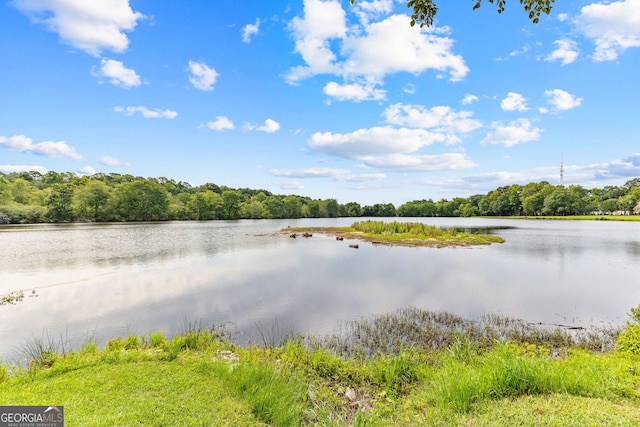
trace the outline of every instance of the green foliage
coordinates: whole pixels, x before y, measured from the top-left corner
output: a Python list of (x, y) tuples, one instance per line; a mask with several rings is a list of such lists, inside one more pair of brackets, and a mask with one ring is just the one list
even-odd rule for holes
[(619, 187), (613, 186), (588, 190), (578, 186), (554, 186), (544, 181), (521, 186), (516, 184), (498, 188), (486, 194), (478, 194), (465, 198), (457, 197), (451, 200), (416, 200), (408, 202), (396, 208), (392, 203), (378, 203), (366, 206), (353, 202), (339, 204), (335, 199), (319, 200), (293, 195), (275, 195), (265, 190), (234, 189), (210, 183), (197, 187), (165, 178), (146, 178), (129, 175), (99, 173), (89, 177), (51, 171), (43, 175), (36, 172), (0, 174), (0, 224), (19, 223), (86, 221), (139, 221), (286, 218), (364, 217), (446, 217), (539, 215), (582, 215), (594, 212), (609, 214), (640, 215), (640, 179), (632, 180)]
[(394, 356), (384, 355), (380, 356), (376, 361), (374, 365), (374, 378), (377, 384), (383, 387), (388, 397), (396, 398), (405, 391), (407, 387), (418, 380), (418, 366), (419, 360), (416, 355), (415, 351), (402, 349), (399, 354)]
[(638, 355), (640, 355), (640, 305), (631, 309), (629, 315), (632, 318), (633, 322), (628, 322), (619, 335), (616, 341), (616, 351), (624, 353), (628, 353)]
[(575, 359), (553, 359), (546, 356), (535, 355), (514, 344), (505, 343), (499, 345), (484, 355), (477, 355), (472, 364), (461, 363), (453, 357), (444, 363), (443, 367), (432, 381), (432, 388), (428, 390), (429, 399), (442, 408), (449, 408), (461, 412), (467, 412), (483, 402), (492, 399), (516, 398), (521, 396), (560, 393), (568, 393), (574, 395), (596, 397), (605, 397), (613, 393), (627, 394), (628, 386), (613, 386), (608, 379), (614, 374), (613, 367), (602, 363), (602, 359), (585, 353), (578, 353)]
[(302, 426), (305, 386), (294, 377), (286, 374), (267, 364), (253, 361), (249, 361), (231, 368), (226, 362), (220, 362), (213, 368), (215, 375), (223, 381), (227, 387), (247, 402), (253, 412), (261, 421), (270, 425), (283, 426)]
[(0, 384), (1, 384), (7, 380), (9, 376), (7, 369), (2, 363), (1, 358), (0, 360)]

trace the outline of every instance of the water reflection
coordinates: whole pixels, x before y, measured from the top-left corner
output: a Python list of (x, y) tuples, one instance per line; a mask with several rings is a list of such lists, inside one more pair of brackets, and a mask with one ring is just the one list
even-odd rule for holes
[(640, 234), (637, 225), (565, 224), (536, 222), (441, 220), (441, 226), (499, 228), (498, 234), (505, 238), (505, 244), (471, 248), (409, 248), (360, 244), (358, 251), (348, 248), (349, 240), (339, 242), (329, 235), (297, 240), (269, 234), (288, 225), (348, 225), (353, 221), (341, 220), (258, 221), (35, 227), (0, 231), (0, 294), (19, 289), (37, 288), (39, 297), (0, 308), (0, 356), (7, 359), (13, 347), (32, 335), (46, 330), (54, 335), (64, 333), (78, 344), (92, 331), (100, 343), (113, 336), (156, 331), (178, 333), (186, 322), (221, 323), (232, 322), (244, 341), (259, 341), (259, 329), (268, 330), (277, 319), (283, 329), (319, 334), (333, 332), (343, 322), (362, 315), (387, 313), (405, 305), (430, 310), (445, 310), (468, 317), (494, 312), (535, 322), (580, 324), (606, 322), (622, 323), (630, 307), (640, 302), (640, 289), (636, 280), (640, 269)]

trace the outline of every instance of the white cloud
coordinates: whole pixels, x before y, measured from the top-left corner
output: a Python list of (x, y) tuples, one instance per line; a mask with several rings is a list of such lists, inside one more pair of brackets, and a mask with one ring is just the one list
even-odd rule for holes
[(265, 120), (265, 124), (261, 126), (255, 127), (255, 130), (260, 131), (267, 133), (272, 133), (277, 132), (280, 128), (280, 124), (274, 120), (269, 118)]
[(554, 89), (552, 90), (547, 90), (543, 93), (547, 98), (549, 103), (557, 110), (569, 110), (577, 107), (581, 105), (583, 98), (579, 98), (563, 90), (559, 89)]
[(218, 131), (229, 130), (236, 128), (233, 123), (230, 119), (225, 116), (216, 116), (216, 120), (211, 121), (206, 124), (208, 128)]
[(107, 155), (102, 155), (98, 160), (102, 165), (109, 166), (129, 166), (129, 164), (123, 162), (119, 159), (118, 158)]
[(78, 173), (82, 174), (83, 175), (94, 175), (96, 172), (96, 170), (92, 167), (89, 165), (86, 166), (78, 169)]
[(476, 95), (470, 94), (465, 94), (465, 95), (461, 101), (462, 105), (469, 105), (474, 102), (478, 101), (478, 97)]
[(141, 80), (139, 75), (132, 69), (126, 68), (121, 61), (109, 59), (102, 59), (100, 70), (91, 72), (94, 76), (107, 78), (111, 84), (125, 88), (136, 87), (141, 85)]
[(473, 112), (467, 111), (462, 111), (456, 112), (451, 107), (445, 106), (435, 106), (429, 109), (423, 106), (397, 103), (386, 108), (384, 112), (385, 120), (391, 124), (416, 128), (432, 129), (437, 132), (441, 132), (449, 134), (464, 133), (468, 133), (483, 126), (479, 120), (472, 119)]
[(449, 74), (449, 80), (456, 81), (463, 80), (469, 70), (461, 56), (452, 54), (453, 40), (445, 36), (449, 31), (448, 27), (434, 28), (427, 28), (411, 27), (409, 23), (410, 18), (405, 15), (393, 15), (382, 21), (370, 24), (364, 28), (364, 36), (350, 36), (344, 40), (343, 50), (348, 56), (342, 67), (347, 73), (354, 75), (362, 75), (380, 78), (387, 74), (402, 72), (408, 72), (417, 74), (430, 69)]
[(204, 63), (201, 62), (189, 61), (189, 70), (191, 74), (188, 81), (196, 88), (205, 91), (210, 91), (214, 89), (214, 86), (219, 75), (215, 69), (211, 68)]
[(304, 185), (303, 185), (297, 181), (284, 181), (286, 182), (281, 182), (277, 184), (281, 189), (290, 190), (300, 190), (304, 189)]
[(255, 24), (248, 24), (244, 27), (243, 28), (242, 37), (242, 41), (247, 44), (251, 43), (251, 38), (259, 33), (260, 18), (257, 18)]
[(631, 178), (635, 178), (640, 176), (640, 153), (634, 153), (625, 158), (614, 160), (611, 162), (587, 166), (588, 169), (594, 170), (594, 179)]
[(450, 30), (446, 27), (438, 28), (430, 28), (410, 27), (408, 15), (393, 15), (377, 22), (368, 23), (369, 18), (390, 12), (390, 2), (386, 1), (364, 3), (356, 10), (361, 19), (361, 23), (348, 26), (344, 9), (339, 1), (304, 0), (304, 16), (294, 18), (290, 25), (296, 45), (296, 52), (300, 53), (305, 64), (291, 68), (285, 77), (288, 83), (293, 84), (315, 75), (324, 74), (332, 74), (344, 78), (347, 85), (355, 81), (381, 82), (387, 74), (406, 72), (418, 74), (428, 70), (434, 70), (449, 77), (452, 81), (462, 80), (469, 70), (461, 56), (452, 53), (453, 41), (446, 36)]
[(388, 155), (396, 153), (408, 153), (417, 151), (422, 148), (438, 142), (446, 142), (446, 136), (421, 129), (394, 128), (390, 126), (359, 129), (359, 130), (346, 134), (326, 132), (313, 134), (309, 141), (309, 146), (312, 150), (345, 158), (360, 160), (365, 157), (370, 156)]
[(295, 51), (301, 55), (306, 65), (292, 68), (286, 78), (289, 83), (295, 83), (305, 78), (318, 74), (339, 72), (339, 67), (334, 63), (336, 56), (331, 49), (329, 40), (345, 38), (347, 31), (345, 17), (345, 12), (337, 1), (304, 0), (304, 18), (294, 17), (290, 24), (290, 29), (294, 32), (295, 46)]
[(501, 102), (501, 108), (505, 111), (525, 111), (529, 109), (526, 105), (526, 100), (520, 93), (509, 92), (506, 97)]
[(363, 158), (362, 161), (369, 166), (378, 168), (409, 172), (426, 172), (446, 170), (452, 170), (467, 169), (476, 167), (477, 165), (462, 153), (443, 153), (445, 154), (427, 155), (416, 155), (398, 154), (382, 157), (372, 157)]
[(352, 84), (341, 84), (334, 82), (330, 82), (325, 85), (323, 92), (327, 95), (341, 101), (349, 100), (359, 102), (369, 100), (384, 100), (386, 96), (386, 90), (377, 89), (374, 84), (367, 84), (365, 85), (356, 83)]
[(546, 61), (550, 61), (561, 60), (561, 65), (566, 65), (572, 63), (578, 58), (579, 52), (576, 47), (577, 45), (575, 41), (566, 39), (553, 41), (555, 42), (552, 43), (558, 47), (544, 59)]
[(134, 12), (131, 8), (128, 0), (91, 1), (83, 0), (14, 0), (13, 5), (33, 21), (44, 25), (49, 31), (56, 32), (64, 43), (68, 44), (95, 56), (99, 56), (102, 50), (110, 50), (114, 52), (122, 52), (127, 49), (129, 41), (125, 32), (133, 30), (139, 20), (145, 17), (139, 12)]
[(120, 106), (116, 106), (113, 111), (125, 114), (129, 116), (133, 116), (134, 114), (139, 113), (145, 118), (155, 118), (174, 119), (178, 114), (177, 112), (170, 110), (165, 110), (157, 109), (151, 110), (145, 107), (141, 106), (131, 106), (124, 108)]
[(34, 171), (39, 173), (44, 174), (49, 170), (43, 166), (29, 165), (0, 165), (0, 171), (5, 173), (9, 173), (18, 172), (16, 173)]
[(569, 19), (569, 15), (565, 13), (559, 13), (557, 16), (558, 21), (563, 22)]
[(416, 93), (416, 88), (415, 84), (411, 83), (410, 83), (406, 85), (406, 86), (403, 90), (404, 92), (408, 94), (412, 94)]
[(280, 124), (272, 119), (269, 118), (265, 120), (264, 125), (258, 126), (248, 123), (244, 125), (244, 129), (248, 131), (254, 130), (263, 132), (268, 133), (273, 133), (277, 132), (280, 128)]
[(580, 14), (574, 22), (583, 35), (593, 40), (596, 46), (593, 56), (593, 61), (610, 61), (615, 60), (627, 49), (633, 47), (640, 47), (640, 0), (625, 0), (609, 3), (593, 3), (582, 8)]
[(291, 178), (330, 178), (335, 181), (344, 182), (364, 182), (377, 180), (385, 178), (387, 176), (381, 173), (363, 174), (354, 174), (348, 169), (327, 168), (323, 168), (313, 167), (315, 168), (299, 169), (291, 169), (287, 170), (273, 169), (269, 171), (270, 174), (275, 176)]
[(372, 19), (388, 14), (393, 11), (393, 0), (375, 0), (371, 1), (357, 1), (353, 6), (355, 14), (359, 17), (360, 21), (364, 24), (368, 23)]
[(313, 134), (308, 142), (309, 148), (314, 151), (348, 159), (361, 161), (364, 165), (377, 168), (407, 171), (425, 171), (466, 168), (476, 165), (463, 154), (459, 153), (450, 153), (434, 155), (418, 154), (417, 151), (438, 142), (444, 142), (448, 140), (447, 136), (422, 129), (394, 128), (390, 126), (358, 130), (345, 134), (325, 132)]
[(528, 119), (519, 119), (505, 125), (500, 122), (493, 122), (492, 124), (493, 132), (491, 132), (481, 141), (481, 145), (501, 145), (506, 147), (510, 147), (520, 143), (538, 140), (542, 131), (541, 129), (533, 127)]
[(293, 178), (334, 178), (341, 175), (351, 174), (351, 171), (347, 169), (323, 168), (313, 167), (315, 168), (299, 169), (290, 169), (286, 170), (274, 169), (269, 170), (270, 174), (275, 176)]
[(82, 156), (77, 153), (74, 148), (62, 141), (57, 142), (47, 141), (34, 144), (32, 139), (22, 135), (16, 135), (11, 137), (6, 137), (0, 136), (0, 146), (3, 146), (11, 150), (21, 152), (29, 152), (34, 154), (52, 158), (61, 157), (67, 158), (78, 161), (82, 160)]

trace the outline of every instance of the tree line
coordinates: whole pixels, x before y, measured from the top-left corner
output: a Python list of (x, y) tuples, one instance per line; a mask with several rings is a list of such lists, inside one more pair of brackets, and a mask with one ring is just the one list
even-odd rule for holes
[(44, 174), (34, 171), (26, 172), (0, 173), (0, 223), (28, 223), (90, 221), (97, 222), (188, 220), (362, 217), (428, 217), (540, 215), (575, 215), (595, 213), (612, 214), (640, 214), (640, 178), (633, 179), (620, 186), (588, 189), (575, 185), (564, 187), (543, 182), (501, 187), (486, 194), (473, 195), (467, 198), (457, 197), (451, 200), (417, 200), (405, 203), (397, 208), (391, 203), (380, 203), (365, 207), (353, 201), (342, 205), (334, 199), (321, 200), (295, 195), (277, 195), (265, 190), (242, 188), (235, 189), (210, 183), (195, 187), (188, 183), (165, 178), (146, 178), (128, 174), (100, 173), (89, 176), (78, 176), (74, 173), (50, 171)]

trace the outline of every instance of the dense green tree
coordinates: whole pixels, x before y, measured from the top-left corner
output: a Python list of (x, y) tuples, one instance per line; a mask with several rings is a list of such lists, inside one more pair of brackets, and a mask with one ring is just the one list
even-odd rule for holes
[(321, 200), (312, 200), (307, 204), (308, 212), (308, 216), (314, 218), (320, 218), (326, 216), (326, 212), (324, 202)]
[(74, 196), (77, 214), (78, 218), (83, 219), (87, 218), (96, 221), (104, 221), (108, 219), (107, 210), (111, 196), (110, 189), (103, 181), (94, 179), (90, 181), (76, 190)]
[(298, 197), (293, 195), (283, 198), (283, 208), (284, 218), (300, 218), (302, 215), (302, 203)]
[(47, 206), (46, 216), (49, 221), (56, 222), (65, 222), (74, 220), (72, 206), (74, 190), (70, 184), (65, 183), (63, 184), (54, 184), (49, 195), (46, 200), (46, 208)]
[(124, 182), (116, 187), (117, 193), (117, 198), (116, 205), (120, 219), (127, 221), (156, 221), (169, 219), (167, 210), (169, 205), (168, 193), (161, 184), (151, 180), (140, 179), (138, 180)]
[(396, 216), (396, 209), (394, 205), (390, 203), (385, 204), (375, 204), (372, 206), (365, 206), (363, 209), (363, 216), (368, 217), (392, 217)]
[(223, 190), (222, 195), (222, 219), (238, 219), (240, 216), (240, 195), (237, 191), (231, 190)]
[(326, 216), (330, 218), (335, 218), (339, 216), (339, 206), (338, 202), (334, 199), (326, 199), (324, 205), (325, 203)]
[(343, 205), (340, 205), (340, 216), (345, 217), (358, 217), (362, 216), (362, 208), (360, 204), (355, 202), (349, 202)]
[(211, 220), (220, 218), (222, 215), (222, 207), (223, 201), (220, 195), (211, 191), (204, 191), (193, 194), (187, 205), (187, 210), (191, 219), (200, 220)]

